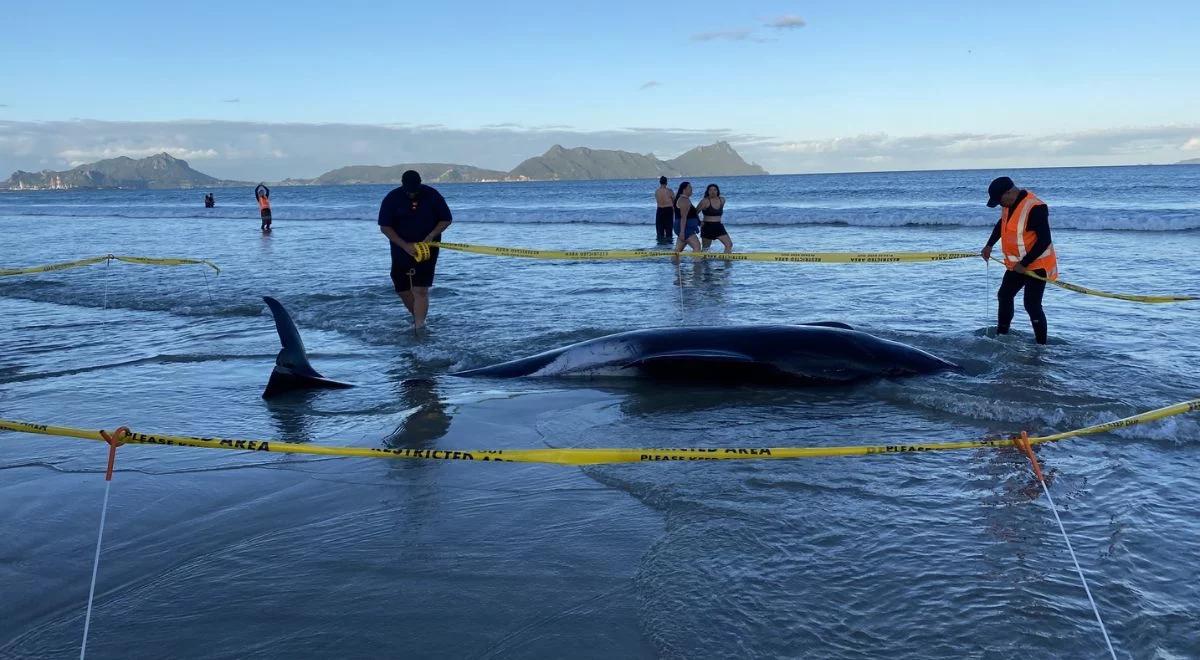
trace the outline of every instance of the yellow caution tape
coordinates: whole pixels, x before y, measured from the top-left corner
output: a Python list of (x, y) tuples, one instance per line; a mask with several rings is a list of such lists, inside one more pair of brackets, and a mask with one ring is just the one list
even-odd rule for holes
[[(970, 252), (754, 252), (732, 253), (684, 252), (688, 256), (729, 261), (743, 261), (797, 263), (838, 263), (871, 264), (933, 262), (975, 257), (979, 254)], [(434, 242), (429, 245), (455, 251), (487, 255), (539, 259), (583, 260), (641, 260), (671, 258), (679, 255), (673, 251), (653, 250), (595, 250), (583, 251), (543, 250), (455, 243)]]
[(65, 262), (22, 268), (0, 269), (0, 276), (4, 276), (64, 270), (93, 264), (109, 260), (109, 255), (104, 256), (88, 258)]
[(221, 269), (212, 261), (200, 259), (180, 258), (158, 258), (116, 255), (110, 255), (112, 259), (124, 262), (147, 265), (175, 266), (186, 265), (204, 265), (210, 267), (219, 274)]
[[(1051, 280), (1026, 270), (1024, 274), (1029, 277), (1057, 286), (1064, 289), (1088, 295), (1105, 298), (1153, 304), (1192, 301), (1200, 299), (1200, 297), (1185, 295), (1145, 295), (1114, 293), (1093, 289), (1057, 280)], [(1004, 265), (1004, 261), (992, 256), (993, 261)]]
[[(815, 447), (737, 448), (570, 448), (478, 450), (342, 447), (289, 443), (276, 441), (227, 439), (140, 433), (131, 431), (127, 443), (184, 446), (206, 448), (364, 458), (413, 459), (539, 463), (576, 466), (585, 465), (667, 461), (790, 459), (914, 453), (965, 449), (1006, 447), (1016, 445), (1012, 439), (980, 440), (938, 443)], [(1200, 399), (1194, 399), (1118, 420), (1046, 436), (1028, 438), (1031, 444), (1054, 442), (1069, 438), (1100, 433), (1190, 412), (1200, 411)], [(103, 441), (100, 431), (0, 419), (0, 430)]]
[[(879, 264), (947, 261), (978, 256), (976, 252), (764, 252), (726, 253), (691, 252), (681, 253), (699, 258), (732, 261), (752, 261), (761, 262)], [(428, 258), (428, 246), (442, 247), (449, 250), (486, 255), (538, 259), (581, 260), (644, 260), (676, 257), (680, 254), (671, 251), (633, 250), (599, 250), (581, 251), (547, 250), (438, 242), (417, 244), (418, 262)], [(1193, 301), (1200, 297), (1187, 295), (1141, 295), (1106, 292), (1046, 278), (1027, 272), (1028, 276), (1071, 291), (1099, 297), (1143, 303), (1163, 303)], [(993, 261), (1003, 264), (1002, 260), (992, 257)], [(426, 249), (424, 258), (421, 251), (423, 245)]]
[(161, 258), (115, 255), (106, 255), (58, 263), (22, 268), (0, 269), (0, 276), (4, 276), (57, 271), (75, 268), (112, 260), (136, 264), (172, 266), (200, 264), (205, 265), (213, 269), (219, 274), (221, 269), (214, 263), (208, 260), (181, 258)]

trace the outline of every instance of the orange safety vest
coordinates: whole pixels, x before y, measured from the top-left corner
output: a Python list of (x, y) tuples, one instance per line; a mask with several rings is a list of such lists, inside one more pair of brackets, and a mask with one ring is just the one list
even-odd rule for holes
[(264, 195), (256, 197), (260, 208), (260, 211), (266, 209), (270, 209), (270, 203), (268, 197)]
[[(1022, 260), (1037, 241), (1037, 233), (1025, 229), (1030, 211), (1036, 206), (1045, 204), (1032, 193), (1027, 191), (1025, 196), (1012, 210), (1002, 207), (1000, 219), (1001, 229), (1001, 248), (1006, 269), (1011, 270)], [(1040, 256), (1027, 266), (1028, 270), (1044, 269), (1049, 280), (1058, 280), (1058, 270), (1055, 250), (1052, 242)]]

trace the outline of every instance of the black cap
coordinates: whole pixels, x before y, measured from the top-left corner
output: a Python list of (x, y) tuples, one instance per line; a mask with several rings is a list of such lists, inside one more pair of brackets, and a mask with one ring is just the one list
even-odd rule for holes
[(989, 199), (986, 205), (990, 208), (996, 207), (999, 203), (1002, 195), (1016, 186), (1010, 177), (1004, 176), (995, 179), (990, 183), (988, 189)]
[(420, 191), (421, 185), (421, 178), (418, 172), (414, 170), (407, 170), (402, 175), (401, 181), (403, 190), (407, 193), (414, 194)]

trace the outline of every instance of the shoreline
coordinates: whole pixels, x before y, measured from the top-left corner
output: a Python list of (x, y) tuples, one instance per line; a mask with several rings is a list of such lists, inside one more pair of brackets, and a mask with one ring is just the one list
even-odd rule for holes
[[(1132, 168), (1151, 168), (1200, 167), (1200, 163), (1180, 163), (1067, 166), (952, 168), (889, 170), (873, 170), (830, 172), (822, 171), (742, 175), (685, 175), (671, 178), (675, 180), (703, 178), (726, 179), (745, 179), (822, 176), (853, 176), (899, 174), (935, 174), (939, 173), (1000, 171), (1011, 172)], [(221, 183), (207, 186), (199, 185), (183, 186), (41, 188), (28, 188), (20, 189), (0, 187), (0, 193), (47, 192), (71, 192), (94, 191), (98, 192), (127, 191), (152, 191), (222, 189), (256, 186), (253, 182), (223, 181)], [(448, 186), (494, 184), (534, 184), (557, 183), (573, 184), (595, 182), (619, 182), (650, 181), (650, 178), (543, 179), (522, 178), (500, 180), (460, 181), (429, 181), (429, 185)], [(271, 186), (291, 188), (324, 187), (399, 186), (401, 181), (385, 182), (324, 183), (319, 184), (297, 179), (285, 179), (278, 181), (266, 181)]]

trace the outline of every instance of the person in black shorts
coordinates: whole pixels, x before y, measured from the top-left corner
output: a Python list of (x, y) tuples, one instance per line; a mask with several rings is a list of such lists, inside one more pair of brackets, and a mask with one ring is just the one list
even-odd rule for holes
[(261, 228), (262, 232), (268, 232), (271, 230), (272, 216), (269, 198), (270, 193), (269, 188), (262, 183), (255, 187), (255, 194), (256, 200), (260, 208)]
[(425, 326), (429, 302), (429, 290), (433, 283), (439, 248), (429, 248), (428, 258), (418, 260), (420, 249), (413, 244), (441, 240), (441, 234), (452, 222), (451, 212), (445, 200), (437, 190), (421, 183), (420, 174), (412, 169), (403, 173), (401, 186), (388, 193), (383, 200), (379, 211), (378, 224), (382, 233), (389, 239), (391, 255), (391, 278), (396, 291), (413, 317), (415, 330)]
[(721, 195), (719, 187), (715, 184), (709, 184), (706, 188), (704, 197), (699, 203), (697, 208), (703, 215), (700, 234), (702, 241), (702, 250), (707, 250), (713, 240), (718, 240), (723, 244), (725, 253), (731, 253), (733, 244), (722, 222), (725, 200)]
[(668, 179), (663, 175), (659, 180), (659, 187), (656, 191), (656, 239), (659, 244), (669, 244), (671, 240), (674, 215), (674, 196), (668, 186)]

